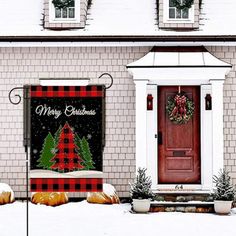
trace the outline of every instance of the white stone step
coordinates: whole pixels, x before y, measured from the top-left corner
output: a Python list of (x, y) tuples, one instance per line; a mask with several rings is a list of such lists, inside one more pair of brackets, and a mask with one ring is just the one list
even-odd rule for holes
[(195, 195), (200, 194), (208, 194), (212, 193), (210, 191), (198, 190), (166, 190), (162, 189), (164, 190), (154, 190), (153, 192), (156, 194), (173, 194), (177, 195), (180, 194), (178, 195), (185, 194), (185, 195), (188, 194), (192, 195), (197, 194)]
[(189, 205), (194, 206), (209, 206), (214, 205), (214, 202), (210, 202), (198, 201), (193, 201), (183, 202), (179, 202), (163, 201), (152, 201), (151, 204), (151, 206), (191, 206)]

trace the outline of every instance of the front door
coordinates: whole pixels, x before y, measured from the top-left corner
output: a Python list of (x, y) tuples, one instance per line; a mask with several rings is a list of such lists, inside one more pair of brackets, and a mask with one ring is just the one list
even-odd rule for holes
[[(200, 184), (200, 110), (200, 86), (160, 86), (158, 89), (158, 184)], [(180, 113), (182, 118), (186, 112), (187, 107), (183, 104), (183, 109), (179, 106), (174, 107), (172, 115), (167, 111), (167, 103), (169, 108), (173, 108), (170, 105), (170, 100), (173, 106), (177, 100), (173, 100), (179, 92), (191, 102), (191, 108), (195, 107), (191, 117), (187, 122), (187, 118), (179, 122), (177, 113), (181, 109)], [(178, 108), (178, 111), (174, 108)]]

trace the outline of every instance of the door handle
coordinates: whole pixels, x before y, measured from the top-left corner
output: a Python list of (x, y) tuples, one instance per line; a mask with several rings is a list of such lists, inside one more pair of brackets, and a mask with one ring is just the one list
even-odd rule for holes
[(158, 131), (158, 144), (161, 145), (162, 145), (162, 140), (163, 142), (162, 137), (162, 132), (160, 131)]

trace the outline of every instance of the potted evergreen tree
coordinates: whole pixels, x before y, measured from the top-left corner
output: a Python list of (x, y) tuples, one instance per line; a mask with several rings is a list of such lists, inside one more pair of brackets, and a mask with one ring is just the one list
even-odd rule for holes
[(135, 212), (142, 213), (146, 213), (149, 211), (150, 207), (150, 203), (151, 199), (154, 195), (151, 189), (152, 182), (150, 177), (146, 175), (146, 169), (144, 168), (138, 168), (136, 179), (134, 183), (130, 184), (131, 188), (130, 192), (133, 203), (133, 208)]
[(215, 182), (215, 187), (213, 195), (214, 199), (214, 208), (216, 213), (221, 214), (229, 214), (229, 213), (231, 209), (235, 194), (235, 189), (233, 185), (231, 183), (231, 179), (228, 172), (225, 170), (221, 170), (218, 176), (214, 176), (213, 179), (214, 184)]

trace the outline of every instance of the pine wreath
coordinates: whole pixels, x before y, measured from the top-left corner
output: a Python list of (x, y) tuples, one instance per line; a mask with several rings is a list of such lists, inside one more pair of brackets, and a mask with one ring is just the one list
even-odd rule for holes
[(183, 1), (179, 0), (172, 0), (172, 2), (174, 6), (175, 7), (180, 10), (186, 9), (190, 9), (194, 2), (194, 0), (181, 0)]
[(168, 97), (166, 108), (166, 110), (170, 120), (171, 121), (176, 124), (184, 124), (188, 122), (192, 117), (194, 113), (194, 109), (195, 109), (193, 101), (190, 100), (185, 94), (181, 93), (177, 93), (174, 97)]
[(74, 3), (74, 0), (52, 0), (52, 4), (53, 3), (55, 8), (59, 8), (60, 9), (70, 7), (72, 6), (72, 3)]

